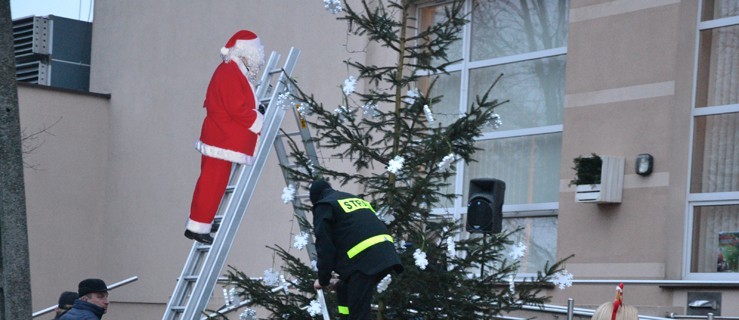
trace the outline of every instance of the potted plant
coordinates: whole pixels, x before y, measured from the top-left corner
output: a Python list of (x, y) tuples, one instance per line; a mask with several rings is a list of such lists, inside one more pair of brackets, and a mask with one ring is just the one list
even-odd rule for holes
[(586, 157), (578, 156), (573, 160), (575, 173), (576, 173), (575, 178), (570, 181), (569, 185), (595, 185), (601, 183), (601, 175), (602, 161), (601, 157), (594, 153), (592, 153), (590, 157)]
[(589, 203), (617, 203), (621, 202), (623, 181), (624, 159), (619, 157), (603, 156), (602, 157), (594, 153), (587, 157), (579, 156), (574, 159), (575, 178), (570, 181), (570, 185), (576, 185), (575, 201)]

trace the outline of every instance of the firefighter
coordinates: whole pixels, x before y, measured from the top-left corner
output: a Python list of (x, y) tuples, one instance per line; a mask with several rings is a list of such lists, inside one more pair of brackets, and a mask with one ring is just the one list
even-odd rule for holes
[[(354, 195), (332, 189), (330, 184), (324, 180), (316, 180), (310, 186), (310, 199), (313, 206), (313, 223), (316, 241), (318, 277), (314, 284), (315, 289), (337, 289), (340, 314), (349, 319), (370, 319), (370, 305), (377, 283), (392, 271), (399, 273), (403, 271), (399, 256), (396, 252), (392, 237), (383, 222), (377, 218), (375, 211), (370, 203)], [(336, 284), (331, 282), (332, 272), (337, 272), (340, 281)]]

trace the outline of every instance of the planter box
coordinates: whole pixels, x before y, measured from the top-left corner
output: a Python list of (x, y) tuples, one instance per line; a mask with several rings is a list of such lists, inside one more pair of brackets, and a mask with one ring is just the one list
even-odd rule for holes
[(575, 195), (575, 201), (582, 203), (620, 203), (622, 198), (625, 158), (605, 156), (601, 156), (602, 161), (601, 174), (601, 184), (577, 185)]

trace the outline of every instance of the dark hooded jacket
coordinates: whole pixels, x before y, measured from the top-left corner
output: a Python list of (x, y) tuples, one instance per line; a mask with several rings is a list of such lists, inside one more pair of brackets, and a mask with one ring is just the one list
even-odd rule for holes
[(94, 304), (81, 300), (77, 299), (74, 304), (72, 308), (61, 317), (60, 320), (100, 320), (106, 311), (105, 309)]
[(319, 283), (323, 286), (329, 285), (332, 271), (336, 271), (343, 280), (347, 279), (353, 272), (361, 272), (367, 275), (379, 275), (391, 271), (402, 272), (403, 268), (394, 247), (392, 238), (383, 222), (378, 219), (374, 210), (369, 203), (351, 194), (334, 190), (327, 183), (319, 190), (311, 190), (311, 199), (314, 204), (313, 209), (313, 222), (316, 239), (316, 247), (318, 258), (317, 262)]

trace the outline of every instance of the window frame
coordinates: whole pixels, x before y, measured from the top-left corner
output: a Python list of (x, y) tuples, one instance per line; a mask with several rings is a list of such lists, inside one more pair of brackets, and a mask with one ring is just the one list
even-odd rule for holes
[(693, 241), (695, 212), (696, 207), (701, 207), (739, 204), (739, 191), (729, 192), (691, 192), (693, 176), (692, 168), (695, 149), (695, 127), (696, 119), (700, 117), (732, 113), (739, 113), (739, 104), (734, 104), (700, 107), (696, 107), (696, 101), (698, 93), (698, 80), (700, 60), (701, 32), (726, 27), (739, 26), (739, 15), (709, 20), (701, 21), (705, 0), (700, 0), (698, 6), (696, 32), (694, 46), (694, 59), (691, 104), (689, 159), (687, 170), (688, 183), (685, 187), (686, 191), (685, 222), (683, 252), (683, 270), (682, 275), (683, 279), (700, 281), (733, 280), (739, 273), (699, 272), (691, 272), (691, 266), (693, 251)]
[[(513, 63), (518, 63), (532, 60), (565, 56), (566, 62), (567, 46), (541, 50), (495, 58), (471, 61), (471, 35), (472, 23), (468, 23), (463, 28), (461, 40), (462, 42), (461, 61), (445, 68), (448, 73), (460, 72), (459, 107), (458, 111), (462, 113), (466, 112), (469, 105), (469, 77), (472, 70)], [(559, 209), (559, 201), (528, 204), (503, 204), (503, 219), (558, 217)], [(458, 160), (456, 164), (457, 169), (454, 181), (454, 193), (459, 195), (453, 200), (452, 207), (432, 208), (431, 213), (443, 217), (452, 218), (458, 221), (467, 213), (466, 202), (463, 198), (464, 193), (465, 165), (463, 160)], [(558, 124), (511, 130), (486, 132), (474, 140), (479, 141), (558, 133), (563, 134), (563, 123)], [(451, 1), (431, 1), (416, 6), (416, 28), (420, 27), (421, 9), (449, 4)], [(471, 13), (473, 0), (466, 0), (464, 9), (466, 13)], [(458, 238), (470, 237), (470, 233), (464, 232), (459, 233)], [(529, 276), (535, 273), (522, 273), (521, 276)], [(435, 74), (428, 72), (425, 76), (432, 76)]]

